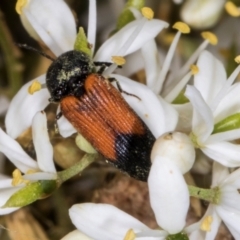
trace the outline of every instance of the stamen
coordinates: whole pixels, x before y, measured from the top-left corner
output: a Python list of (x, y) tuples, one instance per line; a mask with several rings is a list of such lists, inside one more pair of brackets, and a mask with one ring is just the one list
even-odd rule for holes
[[(173, 40), (163, 64), (162, 69), (158, 78), (156, 87), (157, 93), (160, 93), (161, 89), (162, 86), (165, 79), (171, 63), (177, 44), (181, 35), (181, 33), (189, 33), (190, 31), (190, 29), (188, 25), (182, 22), (176, 22), (173, 26), (174, 29), (178, 29), (178, 31)], [(188, 66), (188, 70), (189, 68), (189, 67), (190, 63)]]
[(95, 45), (96, 39), (96, 25), (97, 20), (96, 7), (96, 0), (90, 0), (89, 3), (89, 10), (88, 25), (87, 38), (89, 42), (92, 46), (92, 52), (94, 52)]
[(210, 216), (205, 217), (202, 222), (200, 228), (200, 229), (204, 231), (209, 232), (211, 231), (211, 225), (213, 221), (213, 217), (209, 215)]
[(229, 3), (228, 1), (225, 5), (225, 9), (228, 13), (230, 15), (233, 17), (239, 17), (240, 15), (240, 10), (234, 3), (229, 1)]
[(16, 186), (22, 183), (22, 175), (19, 169), (15, 169), (12, 174), (13, 178), (12, 181), (12, 185), (15, 186)]
[(12, 186), (16, 186), (21, 184), (23, 183), (27, 183), (30, 181), (28, 180), (24, 180), (21, 173), (19, 169), (15, 169), (12, 174), (13, 177), (12, 182)]
[(197, 74), (199, 72), (199, 68), (195, 65), (191, 65), (190, 68), (191, 71), (186, 74), (171, 90), (164, 98), (167, 102), (172, 103), (178, 96), (189, 81), (191, 78), (191, 76)]
[(126, 59), (124, 57), (120, 56), (112, 56), (111, 60), (114, 61), (112, 62), (119, 66), (121, 66), (125, 64), (126, 63)]
[[(137, 26), (128, 39), (123, 45), (117, 53), (116, 55), (121, 56), (127, 55), (126, 54), (127, 50), (129, 49), (131, 45), (137, 37), (141, 30), (144, 26), (144, 25), (147, 21), (147, 19), (146, 18), (142, 18), (139, 22), (138, 26)], [(107, 77), (117, 68), (117, 64), (113, 64), (103, 72), (103, 76)]]
[(123, 240), (134, 240), (136, 238), (136, 234), (134, 233), (133, 229), (129, 229), (126, 234)]
[(156, 87), (157, 93), (160, 93), (162, 85), (165, 79), (171, 63), (177, 44), (181, 35), (181, 33), (182, 32), (178, 31), (174, 38), (174, 39), (169, 49), (165, 59), (159, 76), (157, 82)]
[(173, 26), (172, 28), (176, 29), (182, 33), (185, 34), (190, 33), (190, 28), (186, 23), (180, 22), (176, 22)]
[(20, 15), (22, 14), (22, 9), (27, 5), (28, 1), (29, 0), (18, 0), (15, 7), (16, 12)]
[(28, 93), (32, 95), (36, 92), (42, 89), (42, 87), (41, 83), (36, 80), (29, 86), (28, 91)]
[(174, 99), (176, 99), (179, 94), (183, 88), (184, 88), (191, 78), (192, 74), (191, 70), (190, 72), (189, 72), (178, 82), (164, 98), (167, 102), (172, 103)]
[(141, 10), (143, 16), (149, 20), (153, 19), (154, 15), (154, 13), (152, 9), (148, 7), (143, 7)]
[(210, 44), (215, 45), (218, 43), (218, 39), (216, 35), (211, 32), (207, 31), (203, 32), (202, 31), (201, 35), (204, 39), (208, 40)]
[(199, 69), (197, 65), (192, 64), (190, 67), (190, 68), (192, 75), (196, 75), (199, 71)]
[(143, 15), (137, 8), (131, 6), (127, 8), (132, 12), (132, 13), (135, 19), (140, 19), (144, 16)]
[(236, 56), (238, 57), (234, 57), (236, 58), (234, 59), (236, 63), (240, 64), (240, 55)]
[[(204, 40), (202, 43), (195, 51), (187, 61), (177, 74), (176, 78), (178, 79), (180, 78), (188, 71), (189, 67), (190, 66), (196, 61), (200, 54), (208, 45), (210, 41), (209, 40), (205, 38), (205, 42)], [(217, 38), (214, 34), (209, 34), (212, 36), (213, 40), (214, 43), (214, 35), (216, 39), (215, 38), (215, 42)], [(172, 81), (172, 79), (169, 79), (169, 81)], [(206, 35), (210, 35), (208, 34), (203, 34)], [(173, 79), (175, 77), (174, 75)], [(210, 33), (209, 31), (208, 33)]]

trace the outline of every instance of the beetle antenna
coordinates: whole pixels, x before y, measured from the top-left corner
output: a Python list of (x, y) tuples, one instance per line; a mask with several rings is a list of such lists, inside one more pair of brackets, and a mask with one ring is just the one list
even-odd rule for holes
[(44, 57), (45, 57), (51, 60), (52, 61), (56, 60), (47, 54), (37, 49), (27, 45), (28, 44), (22, 44), (16, 43), (17, 46), (21, 48), (33, 51), (38, 53)]

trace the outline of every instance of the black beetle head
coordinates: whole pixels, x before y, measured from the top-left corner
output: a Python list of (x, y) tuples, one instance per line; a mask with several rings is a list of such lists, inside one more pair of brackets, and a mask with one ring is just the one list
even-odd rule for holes
[(50, 66), (47, 72), (46, 77), (46, 85), (51, 95), (50, 101), (55, 102), (59, 102), (63, 97), (71, 95), (80, 96), (84, 93), (84, 89), (83, 85), (85, 80), (89, 74), (93, 72), (93, 65), (89, 56), (83, 52), (74, 50), (63, 53), (57, 58)]

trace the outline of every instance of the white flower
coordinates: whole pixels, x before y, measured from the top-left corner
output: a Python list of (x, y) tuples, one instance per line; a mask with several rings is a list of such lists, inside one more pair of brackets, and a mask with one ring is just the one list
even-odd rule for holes
[(220, 164), (214, 161), (213, 168), (213, 173), (212, 188), (217, 187), (219, 188), (219, 204), (210, 204), (205, 214), (199, 223), (201, 226), (201, 230), (196, 231), (191, 234), (196, 238), (194, 239), (206, 239), (210, 240), (214, 240), (222, 220), (235, 239), (240, 239), (240, 231), (239, 227), (240, 217), (240, 206), (239, 208), (240, 196), (238, 190), (240, 187), (240, 168), (230, 174), (228, 169)]
[[(189, 195), (187, 186), (181, 172), (175, 164), (169, 158), (161, 156), (155, 156), (150, 172), (148, 181), (151, 205), (155, 214), (156, 219), (158, 223), (164, 230), (152, 230), (138, 220), (120, 210), (113, 206), (106, 204), (97, 204), (91, 203), (77, 204), (71, 207), (69, 211), (70, 217), (73, 223), (80, 232), (85, 234), (92, 239), (99, 240), (103, 239), (108, 240), (116, 239), (122, 240), (130, 228), (133, 230), (136, 236), (136, 239), (164, 239), (170, 234), (175, 234), (184, 231), (185, 224), (185, 220), (189, 206)], [(178, 161), (182, 161), (180, 157)]]
[(22, 1), (17, 1), (16, 9), (19, 14), (24, 27), (33, 38), (38, 41), (44, 42), (53, 53), (57, 56), (67, 51), (72, 50), (75, 41), (76, 35), (76, 24), (73, 15), (71, 11), (63, 0), (50, 0), (52, 1), (42, 0), (40, 5), (38, 0), (24, 0)]
[[(25, 180), (33, 182), (40, 180), (54, 180), (57, 178), (56, 171), (53, 161), (53, 149), (50, 143), (47, 130), (47, 122), (46, 117), (44, 112), (38, 112), (33, 119), (32, 129), (33, 139), (34, 144), (37, 158), (37, 162), (28, 155), (22, 148), (17, 141), (13, 139), (0, 129), (0, 152), (2, 152), (24, 175), (22, 177), (23, 183)], [(3, 206), (10, 197), (19, 190), (25, 186), (25, 184), (23, 184), (16, 186), (12, 186), (12, 179), (0, 179), (0, 206)], [(10, 213), (18, 208), (0, 208), (0, 215)], [(34, 171), (36, 173), (26, 174), (30, 171)]]
[[(46, 0), (40, 2), (36, 0), (30, 0), (26, 5), (21, 8), (22, 12), (26, 15), (28, 22), (37, 34), (57, 56), (67, 50), (73, 49), (73, 44), (77, 34), (72, 30), (68, 28), (75, 29), (76, 27), (69, 15), (69, 10), (66, 4), (61, 1), (54, 1), (54, 5)], [(164, 28), (168, 26), (168, 23), (156, 19), (148, 20), (142, 17), (128, 24), (105, 42), (95, 55), (94, 61), (110, 61), (111, 56), (115, 54), (119, 54), (123, 56), (131, 53), (142, 47), (145, 43), (152, 39)], [(32, 95), (27, 94), (28, 87), (33, 82), (30, 82), (23, 86), (13, 99), (7, 113), (5, 123), (8, 134), (15, 139), (18, 136), (31, 125), (31, 121), (35, 113), (45, 108), (48, 103), (49, 94), (46, 89)], [(169, 119), (173, 119), (170, 124), (166, 120), (167, 130), (174, 130), (177, 120), (177, 113), (171, 106), (156, 100), (155, 94), (148, 90), (140, 96), (141, 100), (140, 105), (146, 105), (146, 109), (142, 110), (138, 105), (140, 101), (129, 100), (128, 96), (122, 95), (134, 109), (137, 108), (137, 112), (142, 116), (147, 114), (148, 118), (144, 117), (143, 119), (147, 124), (156, 125), (148, 122), (162, 120), (161, 114), (165, 117), (168, 113)], [(95, 48), (96, 23), (95, 0), (90, 1), (89, 20), (88, 40)], [(145, 87), (139, 83), (129, 84), (132, 82), (127, 79), (122, 80), (121, 76), (115, 75), (121, 85), (123, 80), (123, 89), (128, 92), (138, 94), (138, 88), (140, 92)], [(75, 131), (71, 125), (62, 117), (59, 121), (59, 129), (61, 134), (65, 137), (69, 136)], [(60, 16), (56, 12), (61, 7), (61, 13), (65, 11), (68, 19), (68, 26), (62, 25), (63, 14)], [(151, 115), (156, 107), (163, 109), (158, 114)], [(64, 44), (56, 50), (51, 46), (60, 45), (59, 41)], [(71, 39), (64, 40), (68, 35), (68, 31), (72, 32)], [(45, 75), (37, 79), (44, 84)], [(148, 99), (154, 99), (156, 105), (150, 104)], [(52, 20), (52, 16), (54, 16), (54, 29), (50, 23)], [(12, 121), (17, 112), (18, 117), (18, 121)], [(164, 132), (156, 130), (155, 137)], [(153, 132), (158, 127), (150, 127)], [(34, 18), (28, 17), (30, 15), (34, 15)], [(45, 38), (50, 33), (50, 37)], [(58, 21), (59, 17), (62, 19)], [(44, 11), (48, 13), (46, 15)]]
[(230, 130), (224, 130), (217, 133), (213, 133), (214, 128), (214, 124), (218, 123), (231, 116), (240, 112), (239, 98), (240, 84), (236, 83), (232, 85), (232, 83), (240, 72), (240, 67), (239, 65), (227, 80), (226, 75), (223, 65), (207, 51), (204, 51), (201, 55), (198, 61), (199, 73), (195, 75), (194, 82), (194, 86), (187, 86), (185, 95), (188, 97), (193, 107), (192, 132), (192, 139), (197, 147), (201, 149), (208, 157), (220, 163), (225, 166), (232, 167), (240, 166), (240, 160), (239, 156), (240, 152), (240, 145), (232, 143), (232, 141), (240, 138), (240, 129), (238, 128)]

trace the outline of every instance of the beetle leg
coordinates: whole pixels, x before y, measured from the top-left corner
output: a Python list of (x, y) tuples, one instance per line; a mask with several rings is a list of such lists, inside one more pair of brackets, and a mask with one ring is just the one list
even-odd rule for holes
[(112, 82), (116, 82), (117, 87), (119, 91), (120, 92), (125, 94), (129, 96), (135, 97), (139, 100), (141, 101), (141, 97), (140, 99), (137, 95), (129, 93), (123, 90), (119, 82), (116, 78), (108, 78), (108, 79), (112, 84)]

